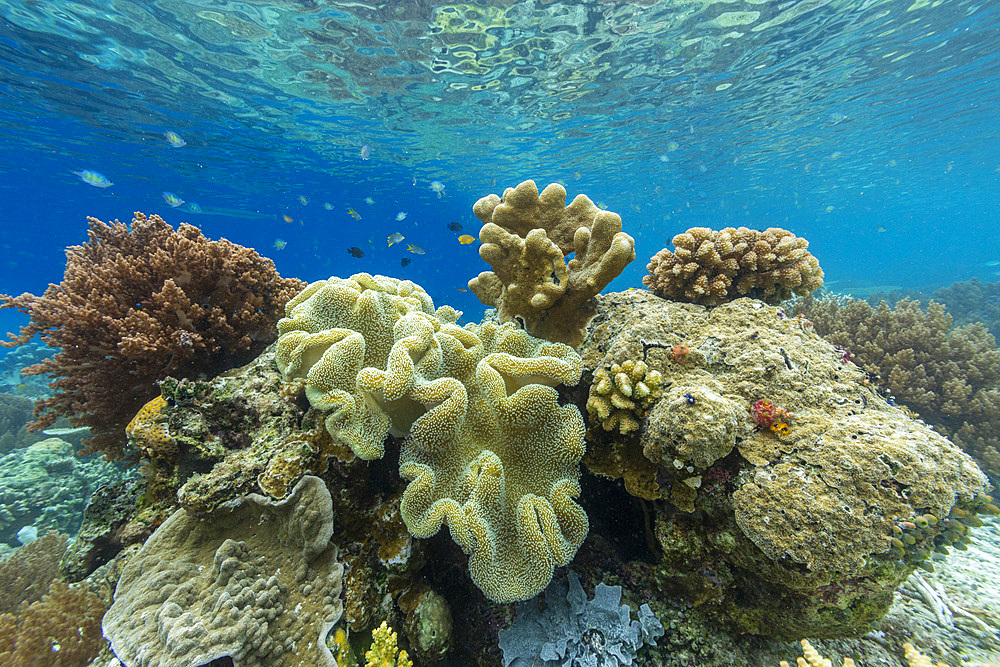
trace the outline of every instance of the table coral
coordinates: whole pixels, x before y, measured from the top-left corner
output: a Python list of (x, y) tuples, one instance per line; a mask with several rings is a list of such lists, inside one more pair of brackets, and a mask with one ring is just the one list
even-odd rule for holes
[(583, 340), (588, 322), (593, 315), (593, 298), (635, 258), (633, 238), (621, 231), (621, 219), (617, 214), (599, 209), (589, 198), (580, 194), (566, 207), (566, 190), (559, 184), (550, 184), (540, 194), (534, 181), (528, 180), (505, 190), (503, 197), (491, 194), (478, 200), (473, 208), (474, 213), (484, 224), (480, 232), (480, 256), (493, 268), (469, 282), (469, 289), (485, 304), (496, 308), (501, 321), (520, 321), (528, 332), (535, 336), (576, 346)]
[(168, 664), (205, 664), (228, 655), (237, 666), (336, 667), (326, 643), (326, 635), (340, 617), (343, 567), (337, 560), (337, 548), (330, 544), (334, 520), (331, 495), (320, 478), (304, 476), (288, 498), (277, 503), (253, 494), (200, 520), (181, 508), (161, 525), (125, 567), (115, 591), (114, 602), (104, 618), (103, 629), (117, 657), (129, 667)]
[(35, 334), (58, 353), (24, 370), (27, 375), (51, 374), (54, 395), (37, 401), (35, 429), (47, 428), (60, 416), (69, 416), (71, 423), (92, 429), (84, 452), (101, 452), (111, 459), (125, 456), (124, 428), (140, 408), (157, 394), (156, 382), (168, 376), (185, 377), (217, 372), (251, 359), (269, 343), (282, 305), (303, 285), (299, 281), (280, 278), (272, 262), (252, 250), (224, 240), (210, 241), (195, 227), (183, 223), (176, 231), (159, 216), (136, 213), (131, 226), (89, 218), (88, 242), (68, 248), (63, 282), (49, 287), (43, 295), (0, 296), (0, 308), (15, 308), (28, 314), (31, 320), (7, 346), (27, 343)]
[(287, 317), (280, 321), (277, 360), (287, 380), (306, 376), (306, 394), (314, 407), (327, 411), (326, 426), (335, 439), (347, 443), (363, 460), (382, 457), (386, 433), (407, 437), (400, 452), (400, 474), (410, 481), (401, 501), (401, 513), (411, 534), (422, 539), (436, 534), (446, 522), (454, 540), (469, 554), (470, 576), (492, 601), (530, 599), (547, 585), (555, 566), (568, 563), (588, 532), (587, 516), (574, 500), (580, 493), (578, 464), (584, 452), (582, 418), (575, 406), (560, 406), (554, 385), (578, 382), (581, 358), (566, 345), (538, 340), (509, 323), (457, 326), (457, 313), (446, 306), (435, 310), (427, 293), (412, 282), (359, 273), (349, 279), (333, 278), (313, 284), (288, 304)]
[(795, 294), (805, 295), (822, 286), (823, 273), (816, 258), (807, 250), (808, 242), (783, 229), (771, 228), (761, 231), (745, 228), (728, 228), (718, 231), (703, 227), (695, 227), (673, 237), (674, 252), (665, 248), (652, 257), (647, 267), (650, 274), (643, 278), (643, 284), (659, 295), (675, 300), (714, 306), (741, 296), (750, 296), (775, 304)]

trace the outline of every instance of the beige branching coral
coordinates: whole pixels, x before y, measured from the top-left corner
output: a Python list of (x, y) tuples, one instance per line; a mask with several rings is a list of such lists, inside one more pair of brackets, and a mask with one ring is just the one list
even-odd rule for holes
[(661, 388), (662, 376), (658, 371), (652, 370), (642, 361), (627, 360), (621, 364), (614, 364), (608, 369), (600, 368), (595, 371), (589, 397), (586, 406), (589, 413), (598, 420), (606, 431), (616, 431), (625, 434), (638, 430), (647, 410), (662, 396)]
[(573, 499), (579, 496), (579, 462), (584, 452), (582, 417), (575, 406), (559, 406), (555, 385), (577, 383), (583, 363), (569, 346), (534, 338), (510, 323), (455, 325), (458, 313), (446, 306), (435, 310), (428, 294), (413, 282), (358, 273), (349, 279), (333, 278), (313, 284), (288, 304), (287, 317), (280, 321), (276, 358), (286, 380), (306, 377), (305, 393), (313, 406), (329, 413), (325, 425), (335, 440), (346, 443), (364, 460), (383, 456), (385, 435), (406, 436), (400, 455), (400, 475), (410, 480), (401, 502), (401, 514), (412, 536), (430, 538), (446, 523), (454, 540), (468, 553), (471, 578), (491, 600), (505, 602), (532, 598), (550, 582), (554, 566), (568, 564), (590, 529), (587, 516)]
[(519, 320), (531, 335), (576, 346), (583, 341), (587, 324), (594, 313), (591, 299), (613, 280), (635, 257), (633, 238), (621, 231), (621, 219), (617, 214), (599, 209), (589, 198), (580, 194), (566, 207), (566, 190), (559, 184), (550, 184), (540, 194), (534, 181), (529, 180), (506, 190), (502, 199), (493, 193), (477, 201), (472, 211), (485, 224), (480, 232), (480, 256), (494, 268), (469, 281), (469, 288), (484, 304), (495, 307), (502, 322)]
[(808, 242), (784, 229), (772, 228), (762, 231), (745, 228), (728, 228), (718, 231), (703, 227), (696, 227), (674, 237), (672, 241), (675, 247), (673, 252), (665, 248), (652, 257), (647, 267), (650, 274), (643, 278), (643, 284), (659, 295), (674, 300), (714, 306), (741, 296), (749, 296), (774, 304), (792, 296), (808, 294), (823, 285), (823, 273), (816, 258), (807, 250)]

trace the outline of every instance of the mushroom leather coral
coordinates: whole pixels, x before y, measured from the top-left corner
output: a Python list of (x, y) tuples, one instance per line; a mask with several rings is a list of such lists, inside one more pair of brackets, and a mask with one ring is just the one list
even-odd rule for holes
[(313, 284), (288, 304), (286, 317), (279, 322), (278, 364), (287, 379), (306, 377), (306, 394), (314, 407), (330, 412), (325, 422), (330, 433), (366, 460), (383, 456), (385, 435), (407, 436), (400, 454), (400, 475), (410, 480), (401, 502), (401, 514), (412, 536), (431, 537), (446, 523), (454, 540), (468, 553), (471, 578), (491, 600), (503, 602), (532, 598), (549, 583), (554, 566), (568, 564), (588, 532), (588, 518), (574, 499), (579, 496), (579, 462), (584, 452), (584, 425), (576, 406), (559, 406), (555, 385), (577, 383), (582, 366), (580, 357), (568, 346), (536, 339), (510, 323), (457, 326), (457, 312), (447, 306), (437, 310), (424, 290), (410, 281), (358, 273), (349, 279), (333, 278)]
[[(591, 299), (616, 277), (635, 257), (633, 238), (621, 231), (621, 219), (617, 214), (599, 209), (589, 198), (580, 194), (566, 207), (566, 190), (558, 184), (550, 184), (540, 194), (534, 181), (529, 180), (506, 190), (502, 199), (493, 193), (477, 201), (472, 211), (485, 224), (480, 232), (480, 256), (493, 267), (469, 282), (469, 289), (485, 304), (496, 308), (502, 321), (520, 320), (532, 335), (577, 346), (583, 341), (588, 323), (594, 313)], [(566, 263), (565, 257), (571, 254), (575, 256)]]

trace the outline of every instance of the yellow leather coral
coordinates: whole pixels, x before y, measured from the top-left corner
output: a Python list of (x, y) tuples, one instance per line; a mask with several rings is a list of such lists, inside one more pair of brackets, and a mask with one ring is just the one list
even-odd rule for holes
[[(527, 331), (536, 336), (577, 346), (583, 341), (588, 323), (594, 314), (592, 299), (635, 258), (633, 238), (621, 231), (621, 219), (617, 214), (599, 209), (589, 198), (580, 194), (566, 207), (566, 190), (559, 184), (550, 184), (540, 194), (534, 181), (529, 180), (506, 190), (502, 199), (494, 193), (482, 198), (474, 205), (473, 212), (484, 224), (480, 232), (480, 256), (493, 268), (470, 281), (468, 287), (484, 304), (495, 307), (502, 321), (520, 320)], [(564, 259), (571, 254), (575, 256), (568, 262)]]
[(583, 368), (580, 357), (568, 346), (534, 338), (510, 323), (457, 326), (457, 312), (445, 306), (435, 311), (428, 295), (412, 282), (359, 273), (346, 280), (335, 278), (312, 284), (287, 306), (287, 317), (280, 321), (276, 358), (286, 379), (306, 376), (306, 393), (314, 407), (330, 411), (325, 423), (332, 436), (350, 445), (361, 458), (380, 458), (386, 433), (407, 437), (400, 453), (400, 475), (410, 480), (401, 502), (401, 514), (412, 536), (431, 537), (446, 523), (454, 540), (469, 554), (470, 576), (489, 598), (502, 602), (529, 599), (549, 583), (554, 566), (568, 564), (588, 532), (588, 517), (574, 500), (579, 494), (579, 462), (584, 452), (582, 417), (574, 406), (559, 406), (555, 384), (576, 384)]
[(657, 294), (670, 299), (712, 306), (743, 296), (749, 296), (774, 304), (796, 295), (806, 295), (823, 285), (823, 273), (816, 258), (807, 250), (808, 242), (784, 229), (770, 228), (764, 231), (731, 227), (718, 231), (703, 227), (695, 227), (673, 237), (674, 252), (664, 248), (653, 256), (647, 266), (649, 274), (643, 278), (644, 285)]

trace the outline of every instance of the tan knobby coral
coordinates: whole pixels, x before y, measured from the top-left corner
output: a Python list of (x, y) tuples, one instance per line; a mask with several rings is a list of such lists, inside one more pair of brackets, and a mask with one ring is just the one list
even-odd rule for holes
[(616, 431), (625, 434), (638, 430), (646, 412), (661, 396), (662, 375), (657, 370), (650, 370), (644, 361), (625, 360), (622, 364), (612, 364), (610, 368), (600, 368), (595, 370), (589, 397), (586, 406), (589, 413), (598, 420), (606, 431)]
[(665, 248), (652, 257), (647, 267), (649, 274), (643, 278), (643, 284), (659, 295), (674, 300), (713, 306), (743, 296), (750, 296), (775, 304), (796, 294), (804, 296), (823, 285), (823, 273), (816, 258), (807, 250), (808, 242), (783, 229), (771, 228), (761, 231), (745, 228), (728, 228), (718, 231), (703, 227), (695, 227), (675, 236), (672, 241), (675, 247), (673, 252)]
[(322, 479), (306, 475), (286, 500), (276, 503), (254, 493), (217, 511), (204, 521), (181, 508), (162, 524), (124, 568), (115, 592), (114, 602), (103, 619), (103, 631), (117, 657), (131, 667), (172, 664), (202, 665), (227, 656), (238, 666), (312, 667), (337, 665), (326, 644), (326, 635), (341, 616), (342, 565), (337, 561), (337, 548), (329, 543), (333, 530), (333, 501)]
[[(494, 268), (469, 281), (469, 288), (484, 304), (495, 307), (502, 321), (519, 320), (532, 335), (577, 346), (583, 341), (587, 324), (594, 313), (591, 299), (616, 277), (635, 257), (633, 238), (621, 231), (621, 219), (617, 214), (599, 209), (589, 198), (580, 194), (566, 207), (566, 191), (560, 184), (550, 184), (539, 194), (535, 181), (529, 180), (505, 191), (502, 198), (492, 193), (477, 201), (472, 211), (485, 224), (480, 232), (480, 256)], [(567, 263), (566, 256), (575, 255)]]
[(579, 463), (584, 451), (582, 418), (575, 406), (559, 406), (554, 385), (577, 383), (582, 368), (579, 356), (568, 346), (536, 339), (509, 323), (457, 326), (457, 313), (446, 306), (435, 311), (425, 291), (413, 282), (359, 273), (349, 279), (334, 278), (311, 285), (288, 305), (287, 317), (279, 322), (278, 363), (287, 380), (306, 376), (306, 394), (314, 407), (330, 412), (325, 423), (334, 439), (347, 443), (361, 459), (381, 458), (385, 435), (407, 436), (400, 454), (400, 475), (410, 480), (401, 502), (401, 514), (411, 534), (423, 538), (433, 536), (446, 522), (453, 538), (470, 556), (470, 575), (490, 599), (503, 602), (531, 598), (548, 585), (554, 566), (568, 563), (588, 532), (587, 514), (572, 500), (579, 495)]

